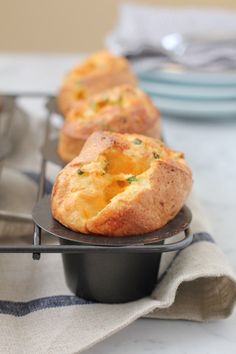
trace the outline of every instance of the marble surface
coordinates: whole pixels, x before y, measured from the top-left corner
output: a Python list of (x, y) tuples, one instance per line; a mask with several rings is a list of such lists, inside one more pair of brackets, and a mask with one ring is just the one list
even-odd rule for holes
[[(236, 243), (235, 230), (236, 208), (236, 118), (232, 120), (215, 120), (205, 121), (176, 119), (164, 117), (163, 122), (164, 135), (169, 145), (186, 152), (186, 157), (193, 170), (196, 190), (212, 225), (215, 239), (227, 255), (231, 263), (236, 271)], [(235, 334), (236, 322), (236, 311), (230, 318), (221, 322), (198, 323), (179, 321), (140, 319), (123, 330), (86, 351), (87, 354), (134, 353), (139, 354), (143, 353), (192, 354), (219, 354), (223, 353), (232, 354), (236, 353), (236, 338)], [(55, 92), (63, 74), (67, 69), (78, 61), (80, 55), (47, 55), (43, 54), (31, 55), (0, 54), (0, 92), (31, 91)]]

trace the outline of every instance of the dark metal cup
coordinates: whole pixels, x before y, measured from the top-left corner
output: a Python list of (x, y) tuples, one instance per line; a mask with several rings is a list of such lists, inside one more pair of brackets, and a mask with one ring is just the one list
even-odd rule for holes
[[(86, 299), (106, 303), (119, 303), (131, 301), (150, 295), (155, 286), (157, 279), (161, 257), (161, 253), (99, 253), (99, 251), (94, 253), (70, 254), (62, 254), (66, 281), (70, 290), (78, 296)], [(77, 243), (63, 239), (60, 239), (60, 243), (64, 245), (74, 245)], [(164, 244), (162, 241), (157, 244)]]
[[(50, 207), (50, 198), (47, 196), (40, 200), (36, 205), (33, 211), (33, 218), (36, 224), (48, 233), (59, 238), (60, 242), (59, 247), (61, 250), (64, 266), (66, 282), (73, 293), (80, 297), (90, 300), (105, 303), (119, 303), (131, 301), (150, 295), (156, 284), (162, 252), (166, 252), (175, 251), (185, 247), (190, 244), (192, 240), (192, 236), (189, 232), (189, 225), (191, 221), (191, 212), (187, 207), (183, 207), (176, 217), (160, 229), (145, 234), (122, 237), (112, 237), (90, 234), (84, 234), (72, 231), (62, 225), (52, 217)], [(185, 236), (181, 241), (165, 244), (164, 242), (171, 237), (180, 233), (184, 232)]]

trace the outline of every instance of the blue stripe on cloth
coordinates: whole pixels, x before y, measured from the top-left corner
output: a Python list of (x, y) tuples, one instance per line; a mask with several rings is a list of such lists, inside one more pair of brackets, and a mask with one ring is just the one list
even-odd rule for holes
[(193, 240), (191, 244), (192, 244), (202, 241), (207, 241), (212, 243), (216, 243), (215, 242), (211, 235), (206, 232), (198, 232), (200, 233), (195, 233), (193, 236)]
[(74, 305), (80, 305), (93, 304), (91, 302), (75, 296), (66, 295), (61, 296), (55, 296), (47, 297), (36, 299), (26, 302), (4, 301), (0, 301), (0, 314), (4, 314), (11, 315), (18, 317), (24, 316), (36, 311), (45, 309), (50, 308), (62, 307)]
[[(4, 314), (19, 317), (24, 316), (36, 311), (45, 309), (50, 308), (62, 307), (74, 305), (78, 305), (93, 304), (94, 302), (83, 299), (75, 296), (65, 295), (55, 296), (47, 297), (36, 299), (26, 302), (4, 301), (0, 301), (0, 314)], [(207, 233), (203, 232), (194, 234), (192, 244), (188, 246), (188, 247), (195, 243), (205, 241), (212, 243), (214, 243), (213, 238)], [(183, 251), (181, 250), (176, 253), (176, 254), (166, 270), (158, 280), (159, 284), (170, 268), (177, 256)]]

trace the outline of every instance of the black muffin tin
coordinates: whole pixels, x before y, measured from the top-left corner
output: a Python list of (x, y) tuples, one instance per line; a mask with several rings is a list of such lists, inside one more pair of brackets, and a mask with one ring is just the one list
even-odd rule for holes
[[(145, 234), (126, 237), (110, 237), (98, 235), (77, 233), (70, 230), (63, 226), (52, 217), (50, 207), (50, 197), (48, 196), (41, 199), (36, 205), (33, 211), (33, 218), (36, 224), (42, 229), (48, 233), (59, 238), (61, 246), (58, 246), (62, 253), (66, 281), (70, 289), (77, 295), (86, 299), (96, 301), (108, 303), (117, 303), (131, 301), (149, 295), (154, 288), (157, 281), (161, 257), (162, 253), (180, 249), (185, 247), (191, 242), (192, 238), (188, 228), (191, 221), (191, 212), (187, 207), (183, 207), (176, 217), (161, 229)], [(185, 232), (185, 236), (181, 241), (169, 244), (165, 244), (166, 240), (181, 232)]]

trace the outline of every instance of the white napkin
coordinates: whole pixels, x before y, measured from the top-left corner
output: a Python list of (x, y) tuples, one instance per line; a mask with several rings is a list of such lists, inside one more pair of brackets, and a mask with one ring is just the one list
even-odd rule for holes
[[(191, 38), (200, 39), (204, 41), (189, 46), (184, 54), (180, 56), (171, 56), (170, 60), (192, 67), (205, 66), (213, 66), (219, 69), (232, 67), (236, 65), (236, 11), (212, 8), (175, 8), (155, 7), (131, 4), (125, 4), (120, 7), (118, 23), (116, 27), (106, 40), (106, 44), (109, 49), (118, 54), (147, 56), (146, 52), (152, 52), (152, 57), (146, 61), (146, 66), (155, 66), (159, 63), (166, 61), (166, 52), (161, 45), (161, 40), (166, 36), (173, 33), (179, 33), (191, 41)], [(215, 40), (210, 45), (206, 44), (206, 40), (211, 40)], [(227, 42), (221, 41), (228, 38)], [(220, 41), (216, 42), (217, 37)]]

